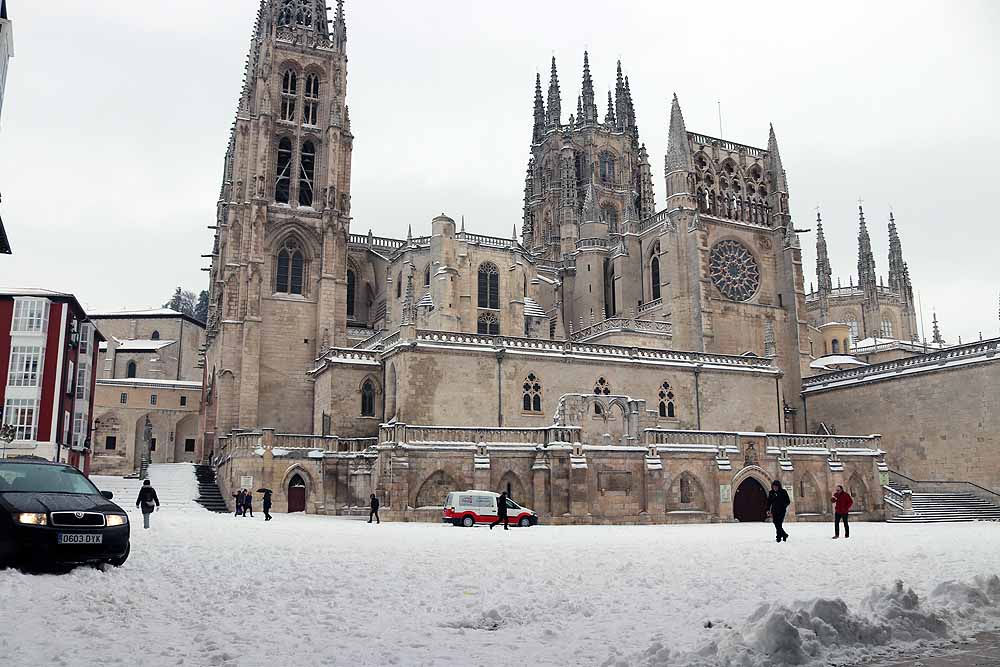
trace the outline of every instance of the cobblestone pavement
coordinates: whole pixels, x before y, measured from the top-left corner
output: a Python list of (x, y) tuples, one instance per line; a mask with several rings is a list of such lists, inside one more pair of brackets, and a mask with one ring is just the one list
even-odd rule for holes
[(865, 663), (873, 667), (1000, 667), (1000, 631), (994, 631), (977, 634), (973, 639), (967, 640), (953, 646), (936, 649), (928, 656), (907, 658), (902, 656), (875, 663)]

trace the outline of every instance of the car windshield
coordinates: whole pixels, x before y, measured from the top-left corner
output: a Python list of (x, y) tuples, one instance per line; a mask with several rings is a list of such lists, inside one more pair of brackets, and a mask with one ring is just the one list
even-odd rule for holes
[(13, 463), (0, 462), (0, 492), (57, 493), (98, 494), (96, 487), (82, 474), (74, 468), (47, 464)]

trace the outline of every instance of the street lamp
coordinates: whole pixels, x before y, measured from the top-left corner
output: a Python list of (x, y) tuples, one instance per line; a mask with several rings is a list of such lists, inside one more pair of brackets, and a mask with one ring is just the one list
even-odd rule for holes
[(143, 430), (144, 450), (143, 456), (144, 460), (151, 462), (151, 454), (150, 447), (152, 438), (153, 428), (148, 415), (145, 418), (145, 422)]
[(0, 449), (0, 458), (5, 458), (7, 446), (15, 439), (15, 430), (13, 426), (8, 424), (2, 424), (0, 427), (0, 443), (2, 443), (2, 449)]

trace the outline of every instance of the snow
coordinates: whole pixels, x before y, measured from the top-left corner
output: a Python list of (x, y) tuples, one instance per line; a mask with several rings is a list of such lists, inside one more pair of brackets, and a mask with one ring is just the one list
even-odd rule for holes
[[(133, 523), (132, 556), (122, 569), (79, 568), (67, 575), (28, 576), (12, 571), (0, 572), (0, 594), (4, 607), (0, 643), (5, 665), (412, 665), (603, 665), (607, 667), (688, 666), (834, 665), (891, 653), (912, 641), (920, 653), (952, 637), (1000, 626), (999, 523), (924, 525), (854, 523), (851, 538), (832, 541), (827, 523), (788, 523), (789, 542), (776, 544), (769, 524), (715, 524), (664, 526), (544, 526), (506, 531), (412, 523), (369, 524), (344, 518), (278, 514), (266, 525), (259, 510), (254, 518), (164, 508), (152, 516), (152, 530), (143, 531), (133, 503), (126, 503)], [(162, 480), (181, 485), (182, 469), (153, 469)]]

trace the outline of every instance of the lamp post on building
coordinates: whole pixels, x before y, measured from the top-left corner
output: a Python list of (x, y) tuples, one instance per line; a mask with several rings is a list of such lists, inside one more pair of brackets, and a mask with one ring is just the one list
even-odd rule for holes
[[(143, 430), (143, 434), (144, 448), (141, 460), (151, 462), (151, 448), (150, 450), (153, 429), (148, 414), (145, 418), (145, 422)], [(141, 467), (141, 462), (140, 463), (140, 469)]]
[(12, 425), (4, 424), (0, 426), (0, 443), (2, 443), (2, 449), (0, 449), (0, 458), (5, 459), (7, 446), (15, 439), (15, 430)]

